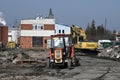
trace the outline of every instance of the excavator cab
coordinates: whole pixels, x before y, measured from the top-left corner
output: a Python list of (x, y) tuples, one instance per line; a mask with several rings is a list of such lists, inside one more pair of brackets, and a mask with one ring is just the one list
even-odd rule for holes
[(76, 56), (74, 50), (74, 45), (72, 43), (72, 39), (70, 35), (68, 34), (59, 34), (57, 35), (51, 35), (51, 44), (49, 57), (47, 62), (47, 66), (50, 67), (59, 66), (70, 67), (74, 64), (78, 64), (75, 62), (78, 62), (76, 58)]

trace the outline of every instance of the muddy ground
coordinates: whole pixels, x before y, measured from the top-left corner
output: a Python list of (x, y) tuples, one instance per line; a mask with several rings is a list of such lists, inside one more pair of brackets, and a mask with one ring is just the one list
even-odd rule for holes
[[(0, 68), (0, 80), (119, 80), (120, 78), (120, 62), (118, 61), (109, 60), (92, 57), (86, 56), (77, 56), (79, 59), (81, 65), (79, 66), (74, 67), (67, 69), (69, 68), (61, 68), (57, 67), (52, 69), (53, 68), (47, 68), (46, 65), (46, 58), (47, 58), (49, 54), (48, 50), (29, 50), (16, 49), (14, 50), (1, 51), (0, 54), (1, 58), (0, 56), (1, 61)], [(13, 63), (14, 58), (14, 54), (15, 55), (21, 53), (29, 54), (27, 55), (25, 55), (25, 57), (29, 55), (29, 57), (38, 61), (39, 62), (33, 63)], [(21, 56), (17, 56), (18, 58), (16, 59), (24, 59), (24, 57), (21, 58)], [(7, 58), (3, 59), (4, 57), (8, 57)]]

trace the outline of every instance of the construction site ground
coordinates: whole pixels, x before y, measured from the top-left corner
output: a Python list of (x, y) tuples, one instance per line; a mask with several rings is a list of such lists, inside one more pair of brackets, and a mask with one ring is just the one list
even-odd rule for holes
[(49, 55), (49, 50), (27, 50), (19, 49), (16, 49), (12, 50), (8, 50), (0, 51), (0, 80), (119, 80), (120, 78), (120, 64), (119, 60), (117, 61), (112, 60), (114, 59), (108, 59), (89, 56), (81, 56), (79, 55), (77, 56), (79, 60), (80, 64), (80, 66), (73, 67), (68, 69), (69, 68), (61, 68), (57, 67), (53, 68), (47, 68), (46, 65), (46, 60)]

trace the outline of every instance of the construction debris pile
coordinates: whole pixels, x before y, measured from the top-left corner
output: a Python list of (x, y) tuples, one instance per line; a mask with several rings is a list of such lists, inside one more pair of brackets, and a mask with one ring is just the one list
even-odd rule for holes
[(45, 66), (46, 61), (45, 63), (48, 54), (49, 53), (44, 51), (42, 52), (38, 51), (34, 51), (30, 50), (32, 51), (18, 50), (12, 50), (8, 51), (1, 51), (0, 54), (0, 67), (5, 65), (18, 64), (22, 64), (26, 63), (30, 64), (41, 63), (42, 65), (42, 62)]
[(98, 55), (98, 57), (102, 57), (113, 58), (120, 58), (120, 46), (111, 46), (113, 47), (109, 47), (103, 50), (102, 49)]
[(42, 76), (40, 75), (44, 73), (42, 68), (46, 66), (46, 58), (47, 58), (49, 54), (48, 53), (50, 52), (46, 51), (36, 50), (31, 49), (31, 50), (15, 49), (9, 49), (11, 50), (0, 51), (0, 80), (36, 80), (36, 77), (40, 76)]

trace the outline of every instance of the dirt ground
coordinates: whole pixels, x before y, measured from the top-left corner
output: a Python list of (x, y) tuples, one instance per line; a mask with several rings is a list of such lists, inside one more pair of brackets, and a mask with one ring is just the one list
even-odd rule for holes
[[(117, 62), (115, 61), (103, 59), (93, 57), (85, 56), (78, 56), (81, 65), (79, 66), (74, 67), (67, 69), (69, 68), (57, 68), (59, 67), (53, 68), (47, 68), (46, 65), (46, 58), (48, 57), (49, 53), (49, 51), (47, 50), (30, 50), (16, 49), (14, 50), (0, 51), (0, 80), (119, 80), (120, 78), (120, 63), (118, 60)], [(23, 60), (27, 58), (28, 59), (33, 59), (33, 63), (28, 61), (27, 63), (25, 62), (19, 62), (19, 60)]]

